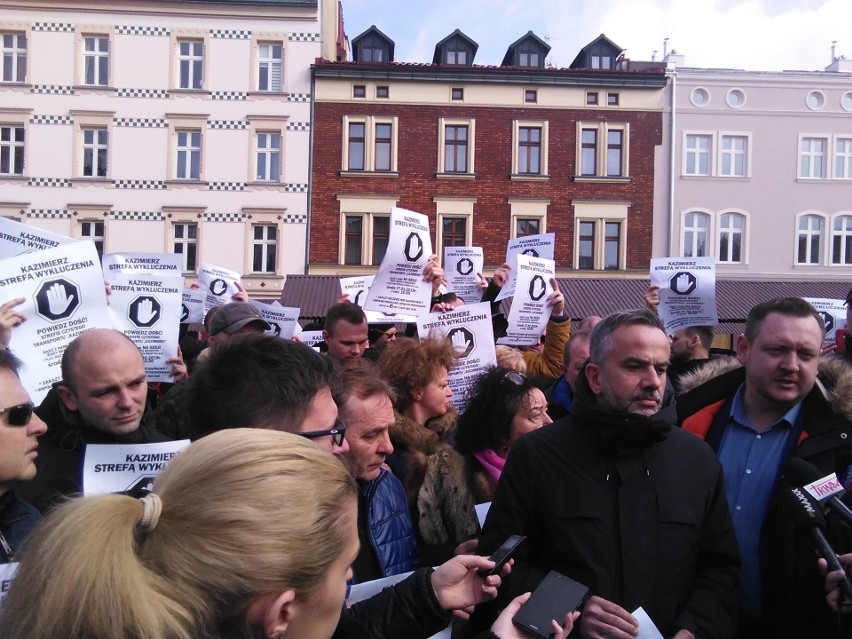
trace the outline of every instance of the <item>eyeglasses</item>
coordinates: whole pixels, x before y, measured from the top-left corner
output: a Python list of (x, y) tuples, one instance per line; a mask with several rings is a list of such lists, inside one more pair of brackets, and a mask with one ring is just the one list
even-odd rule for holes
[(0, 414), (8, 413), (8, 422), (10, 426), (25, 426), (29, 424), (34, 411), (34, 405), (31, 401), (27, 403), (21, 404), (6, 408), (0, 409)]
[(527, 378), (524, 374), (514, 370), (509, 370), (504, 374), (503, 379), (504, 381), (508, 381), (517, 386), (521, 386), (525, 383)]
[(346, 427), (345, 423), (340, 420), (336, 420), (334, 429), (304, 432), (298, 433), (301, 436), (310, 439), (312, 439), (330, 436), (334, 445), (339, 447), (343, 444)]

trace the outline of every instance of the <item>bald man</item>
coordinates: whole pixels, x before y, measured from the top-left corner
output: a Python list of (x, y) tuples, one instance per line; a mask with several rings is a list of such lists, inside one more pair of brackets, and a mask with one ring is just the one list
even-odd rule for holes
[(166, 437), (156, 431), (153, 416), (156, 393), (148, 388), (143, 359), (136, 345), (122, 333), (111, 329), (95, 329), (81, 334), (67, 346), (61, 362), (62, 381), (56, 383), (35, 412), (48, 425), (48, 433), (40, 439), (36, 479), (21, 488), (21, 496), (44, 512), (62, 498), (82, 492), (82, 466), (86, 444), (133, 444), (166, 441)]

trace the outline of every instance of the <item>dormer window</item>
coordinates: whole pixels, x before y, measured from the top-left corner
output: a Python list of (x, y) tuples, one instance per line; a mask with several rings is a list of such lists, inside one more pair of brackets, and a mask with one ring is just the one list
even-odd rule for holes
[(354, 61), (364, 63), (379, 63), (392, 62), (394, 58), (394, 42), (373, 25), (369, 29), (352, 39), (352, 53)]
[(362, 45), (361, 50), (361, 54), (358, 59), (362, 62), (383, 62), (385, 57), (385, 49), (379, 46), (371, 45)]
[(468, 49), (458, 42), (454, 42), (449, 44), (445, 50), (445, 57), (444, 64), (451, 65), (468, 65)]
[(528, 31), (525, 35), (510, 45), (502, 62), (502, 66), (514, 66), (520, 68), (544, 68), (545, 64), (545, 59), (550, 50), (550, 46), (543, 40), (537, 36), (532, 31)]
[(448, 66), (472, 66), (474, 57), (478, 48), (478, 44), (472, 40), (458, 29), (442, 40), (436, 45), (432, 63)]

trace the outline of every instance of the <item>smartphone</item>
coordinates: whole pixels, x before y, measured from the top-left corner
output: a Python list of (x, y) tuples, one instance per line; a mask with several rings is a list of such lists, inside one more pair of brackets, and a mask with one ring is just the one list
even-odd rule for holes
[(568, 613), (577, 609), (584, 604), (590, 593), (588, 587), (555, 571), (550, 571), (512, 620), (514, 624), (525, 631), (542, 639), (549, 639), (553, 633), (550, 621), (555, 620), (561, 625)]
[(496, 564), (492, 569), (479, 571), (478, 574), (484, 578), (490, 575), (499, 574), (506, 562), (510, 559), (517, 548), (526, 538), (526, 536), (520, 535), (512, 535), (488, 558)]

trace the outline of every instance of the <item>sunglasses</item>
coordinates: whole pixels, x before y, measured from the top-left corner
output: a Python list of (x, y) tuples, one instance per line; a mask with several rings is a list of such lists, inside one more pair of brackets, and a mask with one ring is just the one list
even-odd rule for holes
[(0, 414), (8, 413), (8, 422), (10, 426), (25, 426), (29, 424), (34, 411), (34, 405), (31, 401), (27, 403), (21, 404), (6, 408), (0, 409)]
[(522, 386), (526, 382), (527, 376), (517, 371), (511, 370), (504, 373), (503, 380), (511, 383), (518, 386)]
[(343, 444), (346, 427), (344, 422), (336, 419), (334, 428), (329, 430), (322, 430), (297, 433), (301, 436), (310, 439), (312, 439), (330, 436), (334, 445), (339, 447)]

